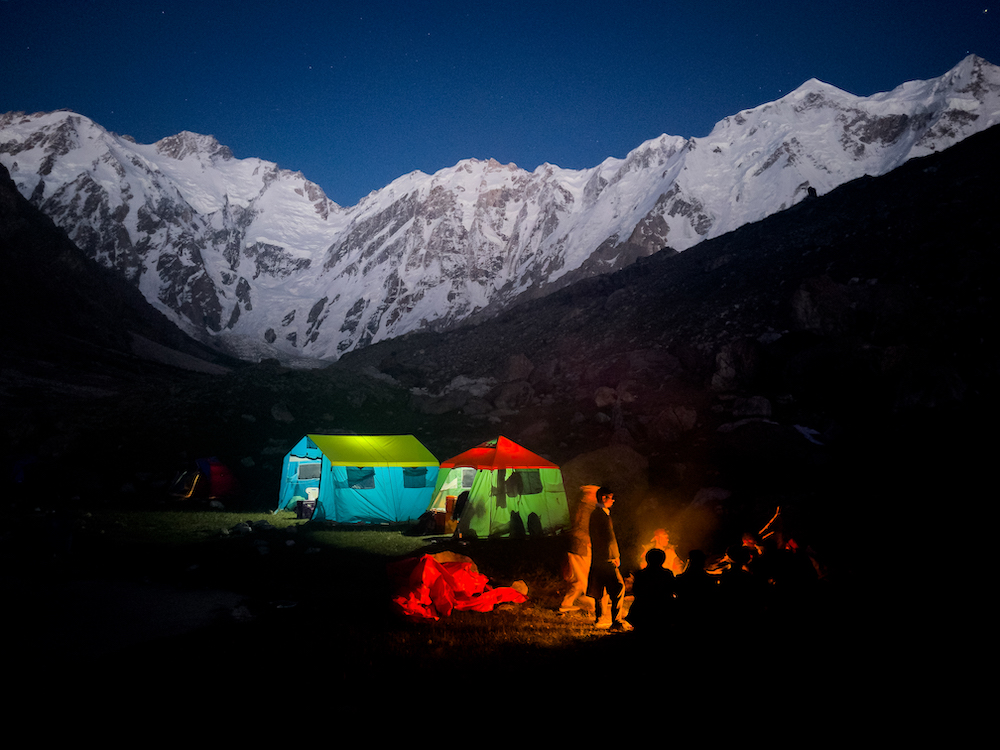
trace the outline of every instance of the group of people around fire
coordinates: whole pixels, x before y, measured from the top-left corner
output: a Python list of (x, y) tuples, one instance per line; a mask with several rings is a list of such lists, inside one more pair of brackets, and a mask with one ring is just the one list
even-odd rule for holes
[[(780, 528), (780, 508), (760, 533), (745, 533), (740, 542), (730, 546), (722, 558), (711, 563), (700, 549), (691, 550), (685, 563), (679, 558), (665, 529), (657, 529), (651, 542), (643, 548), (640, 569), (623, 578), (620, 553), (611, 518), (614, 494), (611, 488), (585, 484), (572, 524), (565, 573), (568, 584), (559, 611), (569, 612), (593, 606), (596, 626), (603, 627), (606, 604), (610, 602), (611, 631), (635, 630), (641, 633), (662, 632), (665, 628), (703, 622), (712, 617), (733, 615), (741, 617), (778, 612), (790, 601), (800, 605), (820, 576), (813, 557)], [(631, 583), (632, 604), (626, 611), (625, 596)]]

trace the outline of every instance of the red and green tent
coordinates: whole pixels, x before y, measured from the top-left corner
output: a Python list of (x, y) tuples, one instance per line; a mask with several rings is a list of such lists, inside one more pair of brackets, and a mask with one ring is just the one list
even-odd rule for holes
[(469, 538), (502, 537), (536, 534), (549, 535), (559, 533), (569, 527), (569, 512), (560, 468), (554, 463), (503, 436), (492, 439), (441, 463), (430, 511), (445, 512), (449, 497), (458, 498), (465, 492), (469, 493), (457, 523), (456, 533)]

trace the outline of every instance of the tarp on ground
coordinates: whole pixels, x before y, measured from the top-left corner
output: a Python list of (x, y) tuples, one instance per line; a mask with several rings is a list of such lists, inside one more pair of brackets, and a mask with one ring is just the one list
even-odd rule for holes
[(416, 520), (426, 509), (438, 476), (438, 460), (413, 435), (336, 435), (310, 434), (303, 437), (284, 457), (277, 510), (294, 509), (299, 501), (316, 502), (311, 520), (353, 524), (365, 523), (388, 524)]
[(466, 611), (489, 612), (502, 603), (524, 603), (528, 597), (510, 587), (491, 587), (486, 576), (481, 574), (471, 559), (460, 556), (428, 556), (409, 558), (390, 564), (387, 568), (394, 592), (391, 605), (396, 613), (409, 619), (424, 620), (437, 620), (451, 615), (453, 611)]

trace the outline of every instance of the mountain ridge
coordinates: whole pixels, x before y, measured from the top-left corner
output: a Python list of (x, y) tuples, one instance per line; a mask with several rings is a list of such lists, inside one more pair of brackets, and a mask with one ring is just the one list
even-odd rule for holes
[(666, 248), (676, 252), (795, 204), (814, 191), (820, 194), (863, 174), (882, 174), (910, 158), (944, 148), (1000, 120), (1000, 70), (972, 54), (939, 79), (905, 83), (891, 91), (860, 98), (813, 79), (778, 100), (726, 117), (705, 137), (660, 136), (641, 144), (623, 159), (611, 158), (587, 170), (568, 170), (545, 163), (530, 173), (515, 166), (470, 159), (428, 175), (419, 171), (404, 175), (350, 207), (339, 206), (305, 177), (256, 158), (238, 159), (213, 137), (184, 132), (145, 146), (115, 135), (76, 113), (0, 115), (0, 158), (23, 194), (52, 218), (91, 257), (132, 281), (149, 301), (188, 334), (244, 359), (334, 360), (346, 352), (413, 331), (440, 330), (489, 317), (515, 303), (548, 294), (579, 279), (616, 270)]

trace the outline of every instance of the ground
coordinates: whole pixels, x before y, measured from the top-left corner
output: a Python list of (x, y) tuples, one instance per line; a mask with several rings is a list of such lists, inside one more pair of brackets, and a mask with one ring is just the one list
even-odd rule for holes
[[(228, 532), (241, 514), (178, 510), (99, 511), (75, 520), (72, 536), (57, 525), (34, 518), (31, 554), (24, 543), (6, 547), (22, 563), (6, 581), (5, 597), (15, 605), (7, 620), (16, 626), (17, 660), (25, 674), (112, 675), (132, 686), (161, 685), (165, 674), (235, 684), (244, 679), (294, 685), (321, 678), (337, 695), (403, 680), (454, 681), (467, 687), (516, 678), (555, 690), (561, 675), (607, 670), (626, 691), (634, 683), (655, 685), (661, 669), (707, 684), (744, 660), (768, 675), (787, 668), (817, 675), (824, 686), (844, 655), (856, 652), (858, 602), (831, 590), (822, 612), (801, 610), (802, 622), (788, 620), (766, 633), (753, 622), (699, 621), (654, 638), (596, 630), (587, 612), (558, 613), (562, 540), (497, 540), (461, 545), (445, 537), (413, 537), (401, 532), (313, 529), (290, 515), (246, 517), (259, 531), (242, 534)], [(402, 557), (447, 549), (470, 556), (495, 587), (523, 580), (530, 594), (526, 604), (505, 604), (488, 613), (459, 612), (437, 621), (411, 622), (390, 613), (386, 563)]]

